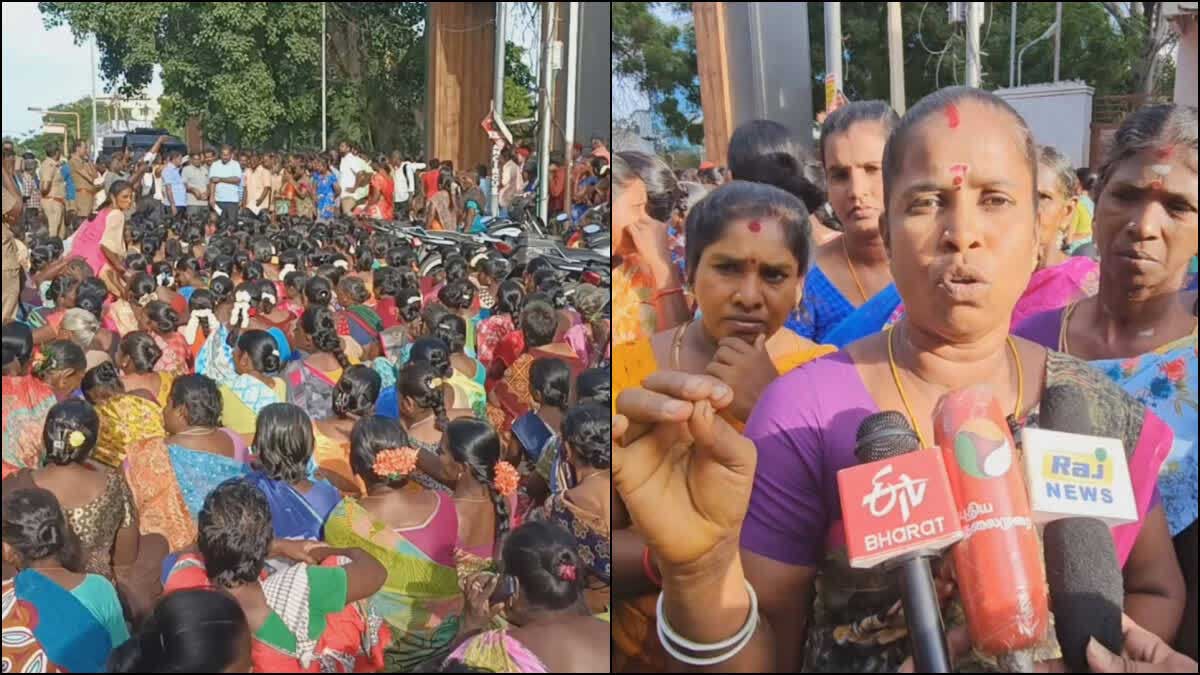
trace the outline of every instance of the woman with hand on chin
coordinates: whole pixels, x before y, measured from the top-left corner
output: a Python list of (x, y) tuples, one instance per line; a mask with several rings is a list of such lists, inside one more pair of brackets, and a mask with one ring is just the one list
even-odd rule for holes
[[(1085, 394), (1095, 435), (1121, 438), (1127, 451), (1139, 520), (1113, 530), (1115, 549), (1124, 572), (1125, 612), (1158, 635), (1173, 638), (1184, 603), (1183, 579), (1173, 555), (1163, 510), (1154, 497), (1158, 467), (1172, 438), (1169, 427), (1097, 371), (1078, 360), (1009, 336), (1011, 314), (1037, 263), (1036, 150), (1026, 123), (1004, 100), (981, 90), (958, 87), (936, 91), (911, 108), (889, 139), (882, 164), (887, 205), (882, 231), (907, 315), (894, 329), (864, 339), (780, 377), (764, 391), (741, 437), (719, 413), (736, 401), (736, 389), (711, 376), (661, 371), (621, 396), (617, 408), (614, 478), (618, 492), (647, 543), (661, 575), (664, 609), (659, 618), (679, 638), (710, 647), (707, 652), (685, 653), (679, 639), (663, 638), (685, 662), (713, 656), (725, 671), (779, 671), (892, 672), (909, 655), (898, 591), (876, 570), (852, 570), (836, 534), (842, 531), (836, 473), (854, 463), (855, 432), (863, 419), (880, 410), (904, 411), (925, 447), (933, 444), (933, 409), (942, 395), (969, 385), (988, 384), (1016, 430), (1031, 422), (1045, 388), (1066, 384)], [(955, 593), (943, 600), (947, 630), (962, 622)], [(689, 462), (676, 461), (681, 443), (692, 446)], [(1049, 643), (1038, 646), (1038, 657), (1054, 651)], [(721, 647), (732, 635), (746, 638)]]
[[(735, 429), (742, 429), (754, 405), (768, 385), (781, 374), (834, 349), (813, 344), (782, 327), (795, 305), (811, 254), (807, 213), (800, 199), (771, 185), (736, 181), (712, 192), (691, 209), (686, 223), (687, 267), (692, 293), (699, 303), (701, 318), (635, 342), (615, 347), (614, 393), (642, 386), (645, 379), (660, 369), (711, 375), (733, 391), (733, 403), (721, 413)], [(613, 637), (629, 666), (653, 667), (662, 660), (653, 643), (654, 596), (646, 594), (647, 573), (643, 564), (644, 541), (622, 516), (614, 524), (617, 555), (615, 590), (628, 593), (617, 603)], [(647, 650), (637, 646), (646, 644), (647, 630), (651, 641)], [(787, 351), (773, 351), (777, 343)]]
[[(1195, 108), (1171, 105), (1145, 107), (1129, 116), (1119, 129), (1097, 185), (1093, 232), (1101, 256), (1098, 294), (1031, 317), (1017, 328), (1017, 333), (1045, 346), (1087, 361), (1160, 416), (1174, 431), (1174, 444), (1160, 472), (1158, 484), (1170, 532), (1180, 557), (1187, 581), (1189, 602), (1196, 602), (1195, 525), (1197, 518), (1197, 346), (1196, 291), (1181, 291), (1191, 258), (1197, 249), (1197, 120)], [(1185, 612), (1191, 623), (1180, 628), (1180, 639), (1190, 641), (1184, 650), (1196, 656), (1195, 606)]]

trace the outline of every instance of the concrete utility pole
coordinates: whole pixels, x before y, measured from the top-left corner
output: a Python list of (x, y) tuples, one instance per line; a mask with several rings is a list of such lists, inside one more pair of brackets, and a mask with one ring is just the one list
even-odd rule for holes
[(572, 208), (572, 171), (571, 156), (574, 145), (578, 82), (579, 37), (579, 15), (581, 7), (579, 2), (568, 2), (568, 24), (566, 65), (567, 71), (566, 78), (564, 134), (564, 158), (562, 170), (566, 173), (564, 184), (564, 207), (569, 215)]
[(90, 52), (91, 62), (91, 88), (92, 92), (91, 99), (92, 114), (91, 127), (91, 158), (94, 162), (98, 156), (99, 142), (97, 136), (97, 113), (96, 90), (96, 68), (95, 64), (96, 50), (96, 37), (93, 33)]
[(1010, 37), (1010, 69), (1009, 88), (1015, 86), (1016, 50), (1016, 39), (1018, 3), (1012, 1), (1011, 6)]
[(969, 2), (967, 8), (966, 35), (966, 67), (965, 84), (970, 87), (980, 87), (981, 81), (981, 62), (979, 50), (980, 28), (982, 22), (983, 2)]
[(833, 75), (835, 84), (834, 93), (841, 92), (844, 88), (842, 62), (842, 39), (840, 13), (840, 2), (824, 2), (825, 33), (825, 71), (827, 75)]
[(556, 2), (545, 2), (543, 7), (546, 12), (543, 37), (545, 41), (543, 57), (541, 91), (542, 99), (541, 111), (539, 117), (540, 130), (539, 157), (537, 177), (539, 186), (538, 195), (538, 214), (544, 224), (548, 224), (549, 200), (549, 182), (548, 178), (551, 141), (551, 123), (553, 104), (553, 56), (555, 52), (556, 32)]
[[(496, 9), (493, 94), (493, 117), (497, 126), (503, 118), (504, 108), (505, 68), (506, 30), (505, 22), (506, 11), (504, 2), (496, 2)], [(498, 149), (493, 145), (491, 173), (491, 194), (489, 198), (490, 207), (489, 212), (491, 216), (497, 216), (499, 212), (499, 198), (501, 171)]]
[(322, 43), (321, 48), (322, 68), (321, 81), (322, 93), (321, 97), (322, 105), (322, 152), (327, 151), (327, 133), (326, 66), (327, 30), (326, 15), (327, 11), (325, 2), (321, 2), (322, 14)]
[(1063, 2), (1056, 2), (1056, 12), (1054, 52), (1054, 67), (1053, 76), (1054, 82), (1058, 82), (1060, 78), (1060, 55), (1061, 43)]
[(887, 23), (890, 83), (890, 93), (891, 105), (898, 115), (903, 115), (906, 109), (905, 94), (903, 48), (901, 13), (901, 2), (887, 2)]

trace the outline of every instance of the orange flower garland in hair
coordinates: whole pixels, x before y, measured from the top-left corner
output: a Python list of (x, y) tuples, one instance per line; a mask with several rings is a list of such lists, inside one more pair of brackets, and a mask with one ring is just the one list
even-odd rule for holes
[(509, 462), (502, 460), (496, 464), (494, 485), (498, 493), (506, 497), (510, 496), (516, 493), (519, 484), (520, 476), (516, 468)]
[(384, 450), (377, 455), (371, 469), (380, 477), (387, 479), (394, 479), (406, 476), (416, 468), (418, 453), (416, 449), (409, 447), (403, 447)]

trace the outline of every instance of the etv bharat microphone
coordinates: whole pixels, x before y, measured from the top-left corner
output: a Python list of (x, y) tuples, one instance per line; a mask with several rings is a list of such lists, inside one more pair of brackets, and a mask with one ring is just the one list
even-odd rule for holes
[(866, 417), (857, 430), (855, 454), (861, 464), (840, 470), (837, 475), (849, 561), (853, 567), (863, 568), (881, 565), (898, 584), (916, 672), (952, 672), (938, 598), (928, 559), (962, 537), (941, 453), (920, 451), (920, 444), (905, 415), (894, 411), (885, 411)]
[(1032, 672), (1034, 647), (1046, 636), (1049, 624), (1046, 579), (1037, 533), (1010, 429), (998, 401), (987, 386), (975, 386), (948, 392), (937, 403), (933, 416), (935, 443), (941, 448), (963, 531), (962, 539), (951, 552), (972, 646), (984, 653), (998, 657), (1002, 665), (1016, 672)]

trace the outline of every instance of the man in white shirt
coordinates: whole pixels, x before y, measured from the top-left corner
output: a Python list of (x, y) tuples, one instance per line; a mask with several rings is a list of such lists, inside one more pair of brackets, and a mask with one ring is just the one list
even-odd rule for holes
[(223, 220), (228, 227), (236, 225), (240, 201), (240, 196), (243, 174), (240, 164), (234, 160), (232, 147), (228, 145), (221, 145), (220, 160), (214, 161), (209, 170), (209, 183), (211, 187), (208, 198), (210, 204)]
[(507, 218), (509, 207), (512, 201), (523, 189), (521, 166), (515, 160), (511, 147), (507, 146), (501, 150), (500, 156), (503, 163), (499, 195), (500, 216)]
[(341, 157), (339, 173), (341, 211), (343, 215), (352, 215), (355, 208), (368, 197), (369, 185), (373, 172), (369, 164), (359, 156), (360, 151), (357, 145), (353, 145), (345, 140), (338, 146)]
[(415, 172), (426, 168), (425, 163), (403, 160), (398, 150), (392, 154), (393, 170), (393, 179), (395, 187), (395, 213), (399, 215), (409, 213), (409, 203), (414, 191), (415, 179)]

